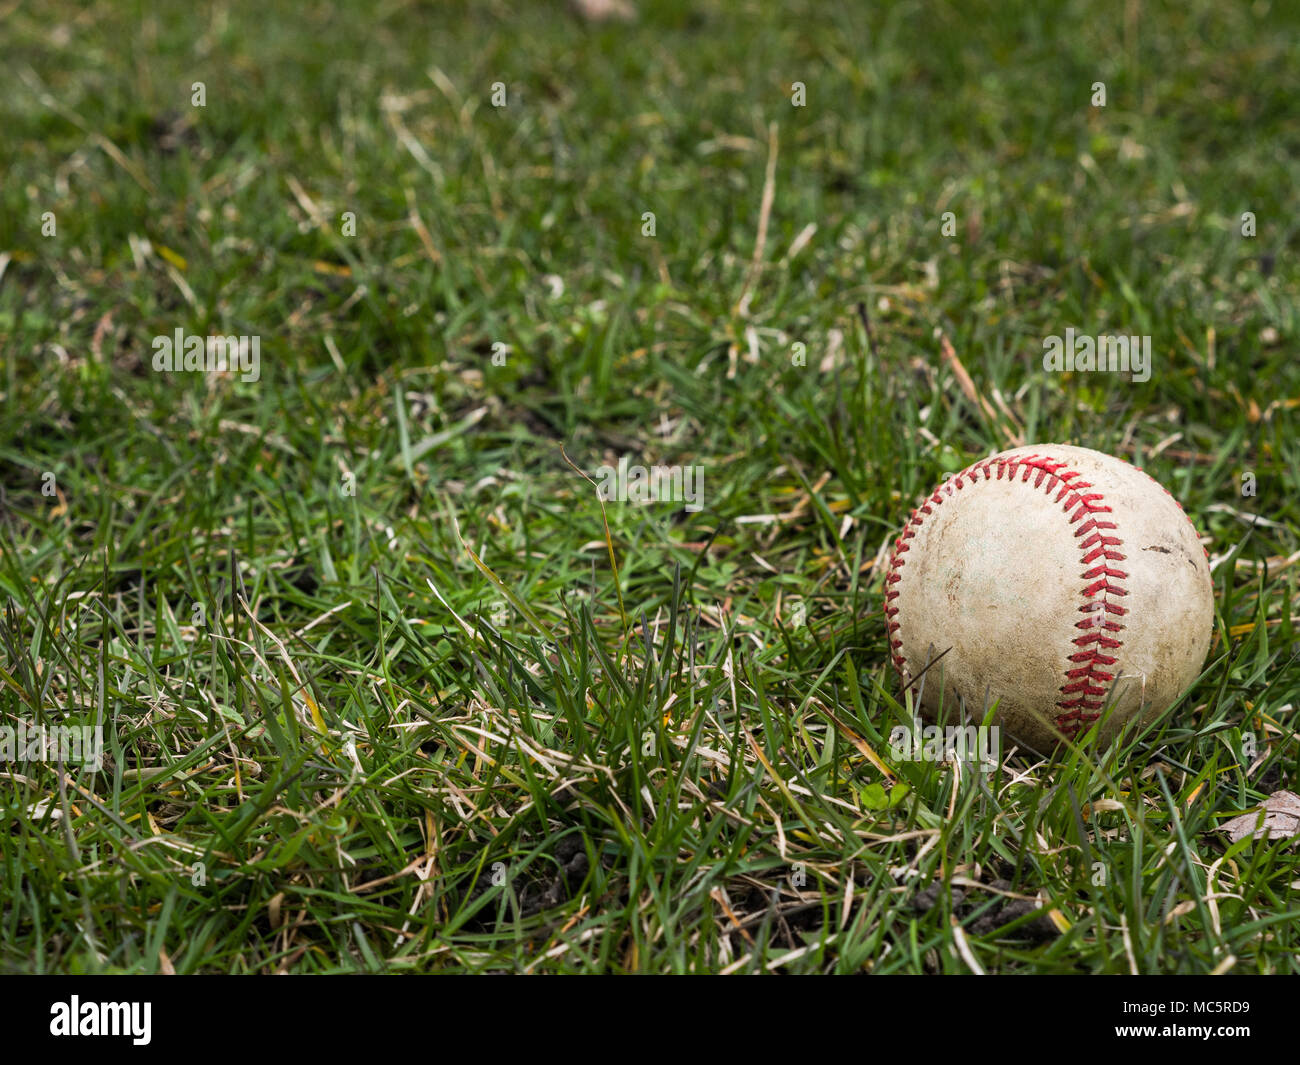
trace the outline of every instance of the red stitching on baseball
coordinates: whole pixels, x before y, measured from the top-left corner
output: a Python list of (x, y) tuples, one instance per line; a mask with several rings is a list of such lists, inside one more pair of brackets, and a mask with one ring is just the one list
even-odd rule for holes
[(895, 586), (902, 580), (903, 556), (925, 517), (964, 486), (965, 479), (976, 485), (981, 478), (1014, 481), (1018, 473), (1023, 484), (1034, 474), (1033, 488), (1053, 495), (1076, 529), (1086, 585), (1080, 590), (1084, 601), (1078, 611), (1088, 616), (1074, 625), (1084, 633), (1072, 641), (1080, 650), (1067, 658), (1078, 666), (1065, 669), (1055, 725), (1071, 738), (1100, 716), (1107, 687), (1116, 674), (1104, 667), (1115, 665), (1117, 657), (1103, 653), (1121, 648), (1122, 640), (1105, 634), (1122, 632), (1124, 626), (1109, 616), (1125, 617), (1127, 610), (1111, 600), (1129, 594), (1120, 582), (1128, 578), (1127, 572), (1112, 565), (1125, 559), (1121, 538), (1105, 533), (1117, 530), (1116, 523), (1098, 517), (1111, 512), (1102, 492), (1088, 492), (1094, 485), (1082, 480), (1080, 471), (1066, 469), (1067, 462), (1031, 455), (989, 459), (968, 467), (937, 488), (925, 504), (914, 511), (895, 545), (886, 582), (884, 610), (892, 660), (900, 675), (907, 675), (895, 600), (901, 595)]

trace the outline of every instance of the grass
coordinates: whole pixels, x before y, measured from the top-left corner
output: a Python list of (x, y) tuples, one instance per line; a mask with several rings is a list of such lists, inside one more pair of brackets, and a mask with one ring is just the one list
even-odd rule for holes
[[(1300, 971), (1300, 864), (1289, 842), (1228, 844), (1215, 827), (1280, 788), (1299, 789), (1296, 555), (1300, 518), (1297, 223), (1300, 33), (1286, 4), (1128, 3), (1123, 14), (1072, 2), (1047, 15), (990, 4), (837, 9), (813, 3), (646, 2), (635, 25), (588, 26), (557, 4), (388, 2), (374, 10), (237, 1), (220, 6), (8, 3), (0, 11), (0, 486), (0, 723), (103, 725), (103, 769), (22, 761), (0, 771), (0, 969), (37, 972), (641, 971), (1180, 973)], [(1139, 461), (1183, 502), (1214, 560), (1218, 635), (1201, 681), (1155, 729), (1106, 750), (1004, 760), (994, 772), (890, 758), (889, 732), (911, 714), (886, 656), (880, 585), (892, 535), (938, 478), (1017, 440), (1074, 442)], [(1151, 335), (1152, 379), (1043, 372), (1043, 338), (1069, 329)], [(582, 473), (628, 461), (703, 467), (705, 506), (606, 504)], [(151, 342), (176, 331), (260, 336), (261, 378), (153, 372)]]

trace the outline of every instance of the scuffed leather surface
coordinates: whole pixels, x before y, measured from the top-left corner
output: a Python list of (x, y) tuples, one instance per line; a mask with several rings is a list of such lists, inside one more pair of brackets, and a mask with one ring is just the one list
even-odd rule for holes
[[(1100, 737), (1108, 739), (1130, 718), (1148, 721), (1166, 710), (1197, 677), (1210, 647), (1214, 610), (1212, 583), (1204, 550), (1180, 506), (1158, 483), (1132, 465), (1091, 449), (1045, 443), (1013, 449), (976, 464), (941, 485), (914, 515), (895, 549), (885, 601), (896, 665), (909, 685), (933, 654), (946, 653), (925, 675), (920, 711), (930, 720), (938, 719), (942, 698), (943, 719), (956, 723), (961, 704), (967, 720), (981, 721), (986, 705), (1000, 701), (994, 720), (1011, 737), (1040, 752), (1050, 751), (1064, 734), (1081, 736), (1091, 722), (1065, 720), (1061, 703), (1079, 696), (1061, 689), (1077, 681), (1066, 670), (1089, 668), (1088, 686), (1101, 686), (1097, 674), (1110, 673), (1105, 696), (1095, 700), (1105, 716)], [(1069, 660), (1082, 651), (1077, 641), (1091, 632), (1078, 624), (1098, 613), (1123, 627), (1107, 635), (1121, 644), (1103, 652), (1116, 660), (1113, 666)], [(1091, 517), (1116, 528), (1102, 533), (1120, 543), (1089, 564), (1078, 531)], [(1025, 464), (1030, 457), (1066, 464), (1050, 475)], [(1117, 577), (1084, 577), (1099, 564)], [(1122, 614), (1096, 609), (1098, 601), (1123, 610)]]

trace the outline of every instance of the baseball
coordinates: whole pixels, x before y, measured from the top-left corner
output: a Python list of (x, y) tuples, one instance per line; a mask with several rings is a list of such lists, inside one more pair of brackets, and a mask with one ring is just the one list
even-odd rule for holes
[(930, 720), (953, 723), (981, 723), (988, 706), (998, 703), (992, 721), (1008, 736), (1038, 753), (1048, 753), (1063, 737), (1080, 738), (1100, 718), (1099, 738), (1105, 743), (1127, 722), (1147, 723), (1167, 709), (1197, 679), (1211, 643), (1214, 605), (1207, 555), (1177, 501), (1151, 477), (1120, 459), (1087, 448), (1047, 443), (1008, 450), (974, 464), (941, 484), (914, 512), (896, 543), (886, 579), (885, 612), (892, 658), (904, 684), (922, 692), (917, 709)]

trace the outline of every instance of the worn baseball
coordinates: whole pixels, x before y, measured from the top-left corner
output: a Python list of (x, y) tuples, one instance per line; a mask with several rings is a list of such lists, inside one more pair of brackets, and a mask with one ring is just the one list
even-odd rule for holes
[(998, 703), (992, 721), (1021, 745), (1046, 754), (1064, 738), (1080, 738), (1101, 717), (1098, 734), (1104, 743), (1129, 722), (1147, 723), (1169, 708), (1199, 675), (1211, 642), (1215, 603), (1206, 553), (1177, 501), (1147, 474), (1118, 458), (1087, 448), (1046, 444), (1011, 449), (976, 463), (942, 483), (914, 512), (896, 543), (887, 577), (885, 611), (893, 661), (905, 685), (921, 693), (918, 710), (929, 719), (949, 723), (981, 723), (987, 708)]

